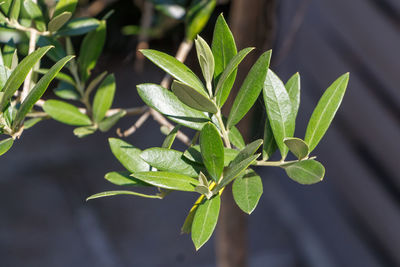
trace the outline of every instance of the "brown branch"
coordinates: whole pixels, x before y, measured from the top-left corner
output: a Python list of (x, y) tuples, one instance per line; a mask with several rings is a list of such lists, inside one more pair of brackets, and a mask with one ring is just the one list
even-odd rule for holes
[(153, 14), (153, 4), (149, 1), (145, 1), (144, 5), (143, 6), (143, 11), (141, 19), (140, 28), (140, 32), (138, 38), (138, 43), (136, 49), (136, 59), (134, 63), (134, 68), (136, 72), (141, 72), (143, 71), (144, 61), (145, 58), (142, 53), (139, 52), (140, 49), (146, 49), (149, 47), (149, 43), (148, 45), (149, 38), (148, 31), (151, 25)]

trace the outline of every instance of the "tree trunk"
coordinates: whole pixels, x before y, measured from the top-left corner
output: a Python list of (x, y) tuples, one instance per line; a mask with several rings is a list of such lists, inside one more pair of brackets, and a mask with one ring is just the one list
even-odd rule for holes
[[(241, 64), (233, 90), (232, 95), (235, 96), (250, 68), (261, 53), (271, 48), (274, 37), (275, 21), (275, 0), (232, 0), (229, 22), (239, 50), (248, 46), (256, 46), (258, 49), (250, 54)], [(235, 205), (232, 195), (231, 186), (222, 194), (220, 217), (217, 230), (216, 242), (217, 262), (217, 267), (247, 267), (247, 216)], [(245, 140), (249, 141), (251, 134), (251, 119), (252, 115), (251, 113), (242, 120), (238, 126), (242, 133)], [(234, 98), (230, 97), (224, 108), (230, 109)]]

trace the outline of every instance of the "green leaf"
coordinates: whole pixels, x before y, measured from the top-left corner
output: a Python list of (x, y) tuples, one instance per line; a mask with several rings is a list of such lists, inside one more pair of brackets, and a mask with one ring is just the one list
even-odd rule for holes
[(78, 108), (68, 103), (62, 101), (56, 100), (49, 100), (44, 103), (43, 108), (46, 113), (55, 120), (56, 120), (65, 124), (76, 126), (87, 126), (92, 123), (89, 117), (81, 112), (80, 112)]
[(50, 45), (55, 47), (49, 51), (46, 55), (48, 57), (53, 61), (56, 62), (63, 58), (63, 57), (67, 56), (62, 44), (55, 38), (44, 36), (39, 36), (37, 43), (38, 46), (40, 47), (44, 47)]
[(46, 25), (43, 14), (40, 8), (36, 3), (31, 0), (24, 0), (23, 5), (24, 3), (24, 7), (28, 14), (31, 19), (34, 20), (36, 27), (38, 30), (43, 32), (46, 31)]
[(61, 28), (68, 22), (72, 15), (71, 12), (64, 12), (59, 15), (55, 16), (53, 19), (52, 18), (48, 24), (48, 28), (50, 32), (55, 32), (59, 30)]
[(208, 241), (215, 229), (218, 219), (220, 207), (220, 197), (217, 193), (213, 198), (209, 199), (205, 199), (198, 207), (193, 219), (191, 233), (192, 231), (191, 237), (197, 251)]
[(234, 126), (229, 130), (228, 134), (228, 138), (229, 136), (230, 141), (235, 147), (239, 149), (243, 149), (245, 147), (245, 143), (243, 138), (241, 134), (238, 129)]
[(103, 72), (95, 77), (95, 78), (91, 80), (85, 90), (85, 97), (89, 98), (91, 93), (103, 80), (107, 75), (107, 71), (105, 71)]
[(109, 138), (109, 143), (111, 150), (113, 154), (118, 160), (128, 171), (133, 172), (138, 172), (149, 171), (150, 167), (140, 156), (141, 150), (126, 142), (120, 139), (114, 138)]
[(294, 118), (298, 117), (297, 116), (298, 111), (300, 103), (300, 77), (299, 73), (296, 73), (289, 79), (285, 85), (285, 87), (288, 93), (292, 106), (292, 110)]
[(269, 159), (277, 149), (277, 145), (275, 141), (274, 137), (269, 120), (267, 117), (264, 126), (264, 133), (263, 152), (263, 160), (265, 161)]
[(198, 205), (196, 205), (192, 207), (192, 208), (189, 212), (186, 218), (185, 219), (183, 226), (181, 228), (181, 234), (187, 233), (188, 235), (191, 231), (192, 225), (195, 214), (197, 210)]
[(242, 49), (241, 51), (234, 56), (233, 56), (220, 76), (215, 90), (215, 93), (218, 106), (222, 107), (229, 95), (232, 88), (232, 86), (227, 86), (227, 84), (231, 83), (231, 81), (233, 85), (233, 82), (231, 80), (232, 74), (233, 76), (236, 71), (238, 67), (238, 66), (248, 53), (249, 53), (254, 49), (253, 47), (249, 47), (249, 48)]
[(132, 174), (132, 176), (142, 181), (157, 187), (174, 190), (185, 191), (190, 191), (194, 192), (195, 188), (198, 184), (198, 180), (182, 174), (170, 172), (158, 171), (151, 171), (147, 172), (136, 172)]
[(162, 199), (162, 197), (158, 195), (149, 195), (131, 191), (105, 191), (107, 192), (98, 193), (91, 196), (86, 199), (86, 201), (98, 198), (105, 197), (120, 195), (132, 195), (146, 198), (161, 199)]
[(66, 24), (58, 31), (57, 30), (57, 35), (62, 36), (73, 36), (85, 34), (95, 29), (100, 25), (100, 21), (96, 19), (92, 18), (77, 18), (71, 20)]
[(200, 111), (210, 112), (214, 114), (217, 113), (218, 109), (217, 107), (208, 97), (189, 86), (185, 84), (178, 81), (174, 80), (172, 84), (171, 88), (173, 92), (177, 97), (180, 101), (189, 106)]
[(137, 86), (137, 89), (140, 96), (145, 103), (170, 119), (178, 123), (193, 129), (197, 130), (201, 130), (204, 124), (209, 120), (208, 116), (201, 112), (191, 108), (182, 103), (173, 93), (162, 87), (158, 85), (154, 84), (142, 84)]
[(211, 123), (207, 123), (202, 129), (200, 135), (200, 145), (201, 153), (203, 160), (203, 162), (209, 174), (210, 174), (214, 181), (218, 182), (223, 172), (224, 166), (224, 146), (218, 130), (215, 125)]
[(214, 188), (213, 192), (214, 194), (216, 193), (231, 182), (245, 170), (246, 170), (248, 166), (256, 160), (260, 155), (261, 154), (256, 154), (251, 156), (236, 164), (230, 164), (224, 171), (223, 178), (219, 184)]
[(56, 63), (39, 81), (29, 92), (29, 93), (25, 99), (22, 103), (18, 111), (14, 120), (12, 128), (15, 130), (20, 126), (25, 117), (30, 111), (34, 105), (42, 96), (48, 87), (50, 83), (55, 77), (58, 72), (65, 66), (65, 64), (73, 58), (73, 56), (68, 56)]
[(256, 207), (263, 192), (263, 188), (262, 181), (259, 175), (252, 170), (251, 169), (247, 169), (244, 174), (236, 179), (235, 180), (232, 186), (232, 191), (234, 199), (236, 203), (245, 213), (250, 214), (253, 212)]
[(13, 20), (17, 21), (19, 18), (21, 7), (21, 0), (12, 0), (12, 2), (10, 8), (9, 18), (12, 20)]
[(185, 159), (182, 152), (171, 149), (154, 147), (149, 149), (144, 150), (140, 155), (143, 160), (153, 167), (159, 170), (177, 173), (192, 177), (198, 177), (198, 168), (188, 160)]
[(60, 82), (56, 88), (52, 91), (56, 94), (55, 95), (63, 99), (72, 100), (80, 100), (81, 96), (74, 86), (68, 83), (64, 82)]
[(206, 95), (205, 89), (202, 83), (198, 77), (185, 65), (179, 61), (175, 58), (169, 55), (162, 52), (150, 49), (143, 49), (139, 51), (147, 58), (159, 67), (176, 79), (181, 82), (191, 87), (200, 93)]
[[(237, 49), (235, 43), (234, 38), (221, 12), (216, 22), (213, 35), (212, 46), (212, 52), (214, 57), (215, 63), (215, 67), (214, 76), (215, 84), (217, 84), (223, 72), (227, 67), (228, 64), (231, 60), (237, 53)], [(226, 78), (220, 90), (221, 91), (220, 98), (217, 103), (221, 106), (224, 104), (234, 83), (236, 76), (237, 71), (235, 68), (230, 75)]]
[(227, 128), (229, 129), (233, 126), (237, 124), (247, 113), (254, 104), (258, 97), (263, 87), (264, 82), (267, 74), (271, 56), (271, 50), (263, 53), (252, 67), (245, 79), (235, 99), (227, 120)]
[(95, 95), (93, 103), (93, 118), (95, 122), (99, 122), (104, 118), (106, 113), (111, 107), (113, 101), (116, 88), (114, 74), (109, 74), (100, 85)]
[(2, 90), (4, 94), (1, 100), (0, 105), (0, 113), (3, 112), (5, 107), (8, 103), (10, 99), (23, 83), (26, 77), (29, 72), (38, 61), (38, 60), (44, 56), (44, 54), (52, 47), (48, 46), (46, 47), (40, 48), (24, 58), (11, 74), (9, 78), (4, 86)]
[(273, 71), (269, 70), (266, 79), (265, 79), (263, 91), (264, 101), (267, 113), (271, 128), (273, 132), (275, 141), (281, 153), (283, 159), (285, 158), (288, 152), (288, 148), (283, 141), (285, 138), (292, 137), (294, 132), (295, 126), (295, 119), (294, 115), (292, 111), (292, 106), (291, 101), (285, 87), (283, 83), (279, 78)]
[(250, 156), (254, 155), (261, 145), (262, 145), (263, 141), (262, 139), (258, 139), (249, 144), (244, 148), (240, 151), (230, 164), (230, 166), (232, 166), (238, 164), (247, 158), (251, 157)]
[(203, 76), (206, 82), (207, 87), (210, 92), (211, 92), (212, 88), (212, 81), (214, 73), (215, 64), (213, 55), (211, 49), (205, 40), (199, 36), (198, 35), (195, 41), (196, 50), (199, 63), (202, 70)]
[(116, 185), (123, 186), (151, 186), (148, 184), (143, 182), (132, 177), (128, 171), (120, 172), (112, 171), (114, 172), (110, 172), (105, 175), (105, 179), (110, 182)]
[(284, 141), (285, 144), (289, 149), (297, 158), (301, 160), (308, 156), (309, 152), (309, 149), (307, 144), (302, 140), (298, 138), (285, 138)]
[(80, 71), (80, 75), (84, 83), (90, 77), (91, 71), (96, 65), (98, 59), (103, 49), (106, 37), (106, 21), (101, 21), (98, 27), (85, 36), (80, 48), (80, 54), (78, 60)]
[[(189, 160), (200, 164), (204, 164), (201, 152), (200, 147), (199, 145), (189, 147), (184, 153), (183, 156)], [(238, 155), (239, 151), (234, 149), (226, 148), (224, 148), (224, 166), (228, 166), (233, 159)]]
[(32, 127), (38, 123), (39, 122), (45, 119), (46, 118), (31, 118), (33, 119), (29, 119), (24, 122), (24, 130), (26, 130)]
[(186, 39), (190, 41), (194, 39), (202, 30), (207, 23), (216, 5), (216, 0), (194, 0), (190, 6), (186, 16)]
[(310, 153), (318, 144), (329, 127), (341, 103), (347, 87), (349, 78), (349, 73), (346, 73), (337, 79), (325, 92), (319, 101), (312, 115), (308, 124), (304, 140), (309, 146)]
[(11, 69), (14, 55), (15, 55), (16, 50), (16, 46), (12, 38), (8, 43), (4, 45), (3, 50), (3, 56), (4, 66), (9, 67), (7, 68)]
[(0, 143), (0, 156), (6, 153), (12, 146), (14, 141), (13, 138), (6, 138), (8, 139), (1, 140)]
[[(74, 80), (70, 75), (60, 72), (55, 76), (55, 80), (56, 79), (69, 84), (70, 85), (74, 86), (76, 85)], [(45, 75), (49, 70), (50, 69), (48, 69), (43, 68), (35, 70), (33, 70), (37, 73)]]
[(325, 173), (325, 169), (322, 164), (317, 161), (313, 160), (305, 160), (283, 167), (290, 178), (299, 183), (307, 185), (316, 183), (322, 181)]
[(123, 117), (128, 113), (124, 110), (119, 110), (119, 111), (105, 118), (101, 121), (98, 124), (99, 130), (103, 132), (107, 132), (109, 130)]
[(78, 137), (78, 138), (82, 138), (87, 137), (87, 136), (95, 133), (97, 129), (96, 127), (92, 126), (82, 126), (84, 127), (79, 127), (74, 129), (73, 131), (74, 135)]
[(69, 12), (73, 14), (76, 8), (78, 1), (79, 0), (59, 0), (55, 8), (53, 17), (55, 17), (65, 12)]
[(162, 146), (163, 148), (167, 148), (169, 149), (171, 148), (174, 141), (179, 130), (181, 126), (181, 125), (178, 124), (170, 131), (164, 140)]

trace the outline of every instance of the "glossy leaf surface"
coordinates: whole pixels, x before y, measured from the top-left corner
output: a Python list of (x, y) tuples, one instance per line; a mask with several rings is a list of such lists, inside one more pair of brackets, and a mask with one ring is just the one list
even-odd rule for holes
[(185, 175), (171, 172), (157, 171), (150, 171), (148, 172), (136, 172), (132, 174), (132, 176), (142, 181), (157, 187), (174, 190), (185, 191), (195, 191), (195, 188), (198, 184), (198, 180)]
[(116, 88), (115, 78), (113, 74), (109, 74), (103, 81), (100, 85), (95, 95), (93, 103), (93, 118), (95, 122), (100, 122), (105, 116), (107, 111), (111, 108)]
[(236, 203), (240, 208), (243, 211), (248, 214), (252, 213), (256, 207), (263, 192), (263, 188), (262, 181), (259, 175), (252, 170), (248, 168), (244, 173), (244, 174), (240, 176), (233, 182), (232, 189), (233, 196)]
[(285, 167), (284, 168), (288, 176), (295, 181), (301, 184), (310, 185), (322, 181), (325, 173), (325, 169), (322, 164), (317, 161), (313, 160), (303, 160)]
[(213, 181), (218, 181), (220, 178), (224, 168), (224, 146), (218, 130), (215, 125), (211, 123), (207, 123), (202, 129), (200, 135), (200, 147), (204, 165), (206, 166), (207, 170), (211, 176), (215, 180)]
[(105, 175), (105, 179), (110, 182), (116, 185), (123, 186), (151, 186), (148, 184), (143, 182), (132, 177), (128, 171), (120, 172), (112, 171), (114, 172), (110, 172)]
[(150, 167), (140, 156), (141, 150), (126, 142), (120, 139), (114, 138), (109, 138), (109, 143), (112, 153), (125, 168), (132, 173), (133, 172), (138, 172), (149, 171)]
[(78, 108), (68, 103), (62, 101), (56, 100), (48, 100), (43, 104), (43, 109), (49, 116), (58, 121), (69, 125), (78, 126), (86, 126), (92, 123), (89, 117), (81, 112), (80, 112)]

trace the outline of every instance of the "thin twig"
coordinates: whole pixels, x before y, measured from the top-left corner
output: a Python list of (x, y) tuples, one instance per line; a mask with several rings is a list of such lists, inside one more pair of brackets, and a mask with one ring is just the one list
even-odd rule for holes
[(140, 24), (140, 32), (138, 38), (138, 43), (136, 49), (136, 58), (134, 64), (134, 68), (136, 72), (142, 72), (143, 70), (144, 61), (145, 57), (138, 51), (141, 49), (147, 49), (149, 46), (148, 42), (149, 40), (149, 36), (148, 31), (151, 26), (151, 24), (153, 16), (153, 4), (149, 1), (145, 1), (143, 7), (143, 11)]
[[(31, 69), (25, 79), (21, 95), (21, 102), (26, 98), (31, 88), (32, 78), (32, 71)], [(28, 55), (34, 52), (36, 47), (37, 31), (35, 30), (31, 30), (29, 33), (29, 46)]]
[(150, 111), (148, 110), (140, 116), (138, 120), (136, 121), (134, 125), (133, 125), (128, 129), (123, 132), (122, 133), (120, 129), (117, 130), (117, 134), (121, 137), (126, 137), (134, 133), (137, 129), (141, 127), (150, 115)]

